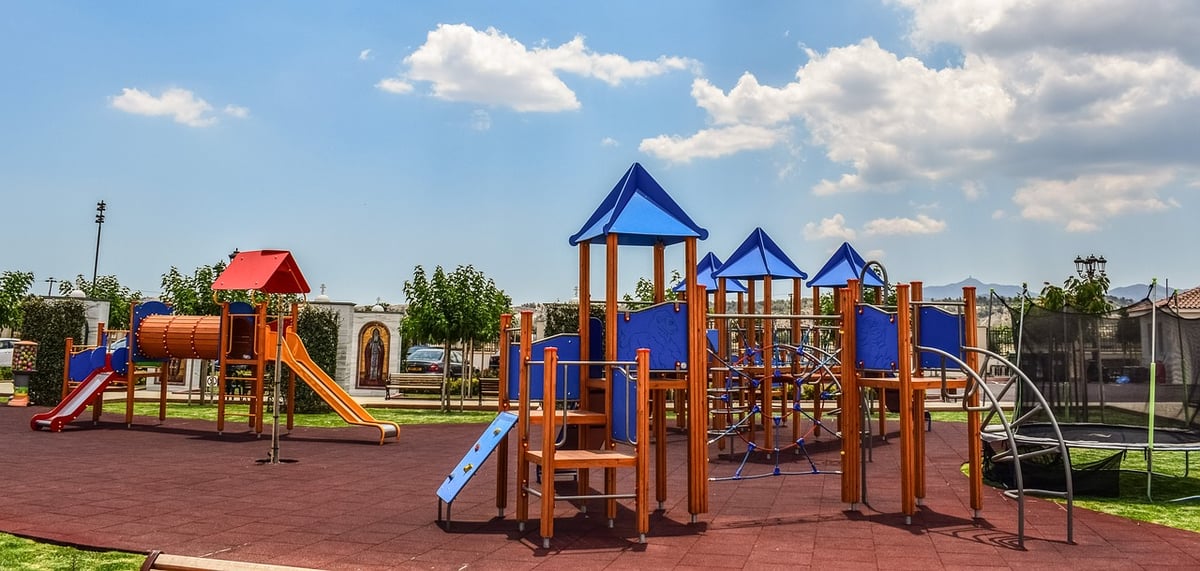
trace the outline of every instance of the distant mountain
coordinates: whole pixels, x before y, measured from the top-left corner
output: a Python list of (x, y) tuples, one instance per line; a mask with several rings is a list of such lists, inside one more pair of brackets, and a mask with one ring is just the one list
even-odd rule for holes
[[(1115, 288), (1111, 288), (1109, 292), (1110, 297), (1135, 301), (1139, 301), (1149, 296), (1151, 287), (1149, 284), (1136, 284), (1127, 286)], [(1154, 299), (1164, 299), (1168, 294), (1167, 288), (1160, 284), (1156, 284), (1155, 291), (1153, 295)]]
[(991, 290), (995, 291), (997, 295), (1004, 297), (1015, 297), (1020, 295), (1022, 288), (1018, 285), (1011, 285), (988, 283), (984, 283), (974, 278), (969, 277), (964, 280), (956, 283), (938, 286), (925, 285), (923, 289), (924, 299), (957, 299), (962, 297), (963, 288), (967, 286), (975, 286), (977, 298), (986, 298)]

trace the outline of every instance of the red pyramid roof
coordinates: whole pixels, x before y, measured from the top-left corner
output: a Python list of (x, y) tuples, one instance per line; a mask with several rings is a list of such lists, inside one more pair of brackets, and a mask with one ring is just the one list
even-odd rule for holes
[(262, 250), (239, 253), (213, 284), (212, 290), (255, 290), (266, 293), (308, 293), (310, 288), (290, 252), (282, 250)]

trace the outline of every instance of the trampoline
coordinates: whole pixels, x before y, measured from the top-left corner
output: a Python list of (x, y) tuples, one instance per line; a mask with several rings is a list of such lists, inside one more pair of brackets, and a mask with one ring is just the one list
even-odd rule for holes
[[(1200, 431), (1174, 428), (1155, 428), (1153, 446), (1149, 440), (1149, 427), (1096, 423), (1059, 423), (1059, 427), (1064, 441), (1069, 448), (1116, 450), (1144, 450), (1152, 448), (1156, 451), (1182, 451), (1186, 452), (1200, 450)], [(1042, 444), (1056, 441), (1052, 426), (1048, 423), (1026, 423), (1019, 426), (1015, 436), (1019, 444)]]

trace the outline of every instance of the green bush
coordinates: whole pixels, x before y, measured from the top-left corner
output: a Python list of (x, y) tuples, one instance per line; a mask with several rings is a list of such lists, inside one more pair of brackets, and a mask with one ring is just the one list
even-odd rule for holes
[(58, 403), (61, 397), (66, 339), (73, 338), (78, 344), (80, 335), (87, 327), (85, 303), (74, 299), (48, 301), (44, 298), (30, 297), (23, 302), (21, 332), (24, 339), (39, 343), (36, 364), (37, 372), (30, 378), (29, 397), (31, 405), (52, 406)]
[(13, 380), (12, 367), (0, 367), (0, 381)]
[[(313, 360), (320, 367), (332, 378), (336, 376), (339, 324), (339, 317), (334, 311), (306, 306), (299, 313), (296, 330)], [(295, 399), (295, 411), (299, 413), (324, 413), (332, 410), (306, 383), (297, 383)]]

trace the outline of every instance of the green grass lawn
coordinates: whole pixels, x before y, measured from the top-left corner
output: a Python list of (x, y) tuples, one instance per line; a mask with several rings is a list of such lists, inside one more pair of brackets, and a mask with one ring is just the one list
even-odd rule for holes
[(88, 571), (113, 571), (138, 570), (145, 560), (145, 555), (112, 551), (91, 551), (38, 542), (0, 532), (0, 569), (8, 570), (51, 571), (71, 570)]

